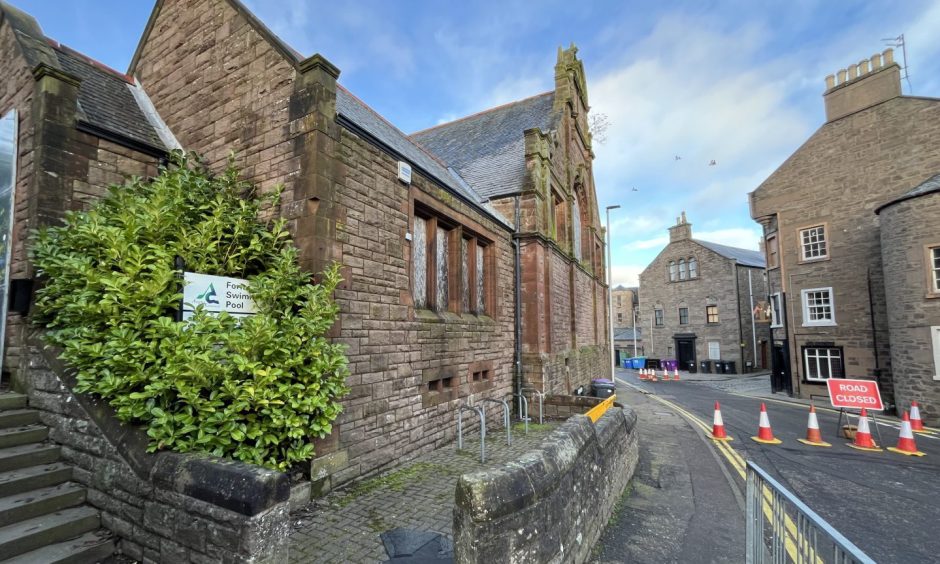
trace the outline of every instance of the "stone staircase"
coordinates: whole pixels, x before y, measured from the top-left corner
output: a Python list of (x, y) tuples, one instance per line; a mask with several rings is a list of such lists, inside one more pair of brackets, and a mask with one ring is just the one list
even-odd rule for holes
[(109, 532), (101, 528), (99, 512), (85, 503), (86, 489), (72, 480), (72, 468), (60, 460), (60, 447), (47, 441), (49, 429), (39, 422), (39, 412), (26, 407), (26, 395), (5, 392), (0, 394), (0, 563), (94, 563), (108, 558), (114, 553), (114, 540)]

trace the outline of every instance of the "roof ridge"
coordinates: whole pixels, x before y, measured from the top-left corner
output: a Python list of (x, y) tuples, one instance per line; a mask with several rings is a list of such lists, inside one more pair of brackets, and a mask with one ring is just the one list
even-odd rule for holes
[(693, 238), (692, 240), (699, 243), (703, 243), (720, 246), (726, 248), (749, 252), (760, 253), (760, 250), (749, 249), (741, 247), (737, 247), (700, 239)]
[(76, 57), (94, 67), (111, 74), (129, 84), (134, 85), (133, 81), (129, 75), (120, 72), (97, 60), (73, 48), (69, 47), (50, 37), (44, 37), (47, 43), (55, 49), (59, 50), (65, 53)]
[(506, 103), (465, 116), (411, 133), (409, 137), (447, 126), (492, 112), (507, 108), (527, 101), (554, 93), (554, 89), (542, 93)]
[(402, 135), (402, 137), (415, 146), (433, 160), (446, 169), (450, 169), (449, 165), (439, 158), (418, 142), (405, 133), (348, 89), (337, 82), (337, 88), (341, 89), (361, 104), (365, 108), (371, 112), (382, 121), (390, 127)]

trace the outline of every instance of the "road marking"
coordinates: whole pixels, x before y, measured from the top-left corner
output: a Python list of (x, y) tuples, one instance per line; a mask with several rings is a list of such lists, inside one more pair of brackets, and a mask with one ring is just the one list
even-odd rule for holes
[[(646, 394), (655, 400), (682, 414), (691, 423), (697, 426), (710, 436), (711, 430), (705, 422), (679, 405), (644, 390), (625, 380), (617, 378), (623, 383)], [(746, 483), (746, 463), (739, 453), (730, 447), (725, 441), (711, 441), (725, 457)], [(798, 536), (796, 525), (790, 517), (785, 515), (785, 549), (792, 560), (797, 562), (797, 547), (796, 540)], [(768, 522), (773, 523), (773, 517), (771, 509), (772, 494), (768, 486), (763, 486), (762, 493), (764, 500), (762, 507), (764, 515)], [(821, 563), (823, 561), (817, 556), (812, 554), (814, 560)]]

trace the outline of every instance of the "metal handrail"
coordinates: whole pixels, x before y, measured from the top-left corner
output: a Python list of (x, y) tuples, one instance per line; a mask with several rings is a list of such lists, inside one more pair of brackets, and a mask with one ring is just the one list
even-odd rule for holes
[(501, 404), (503, 407), (503, 420), (507, 435), (507, 445), (512, 446), (511, 425), (510, 409), (507, 401), (506, 400), (491, 398), (482, 398), (480, 403), (491, 402)]
[[(771, 534), (769, 551), (772, 562), (823, 562), (820, 555), (826, 552), (824, 545), (820, 551), (819, 536), (829, 540), (832, 545), (832, 562), (843, 563), (876, 564), (872, 559), (765, 471), (751, 461), (746, 462), (746, 564), (763, 563), (767, 548), (764, 543), (764, 518), (771, 523)], [(786, 503), (793, 507), (794, 512), (787, 512)], [(789, 513), (795, 513), (796, 521), (795, 525)]]
[(485, 448), (486, 426), (486, 420), (484, 408), (473, 407), (462, 404), (458, 406), (458, 432), (457, 449), (458, 451), (462, 450), (463, 443), (462, 438), (462, 415), (465, 410), (468, 410), (477, 414), (480, 419), (480, 440), (481, 448), (480, 459), (481, 463), (485, 463)]
[(542, 391), (532, 387), (521, 387), (521, 393), (529, 392), (533, 393), (538, 397), (539, 401), (539, 425), (543, 424), (543, 407), (545, 394)]

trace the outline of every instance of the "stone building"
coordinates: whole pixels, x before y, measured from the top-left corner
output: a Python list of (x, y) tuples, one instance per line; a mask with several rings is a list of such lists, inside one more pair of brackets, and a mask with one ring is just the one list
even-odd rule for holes
[(631, 327), (614, 328), (615, 365), (622, 366), (623, 359), (645, 355), (645, 349), (643, 339), (643, 328), (638, 325), (635, 329)]
[(929, 213), (933, 197), (928, 180), (940, 170), (940, 99), (901, 95), (900, 68), (889, 49), (826, 78), (825, 104), (826, 122), (750, 195), (751, 216), (763, 226), (767, 256), (768, 291), (773, 327), (773, 388), (801, 395), (826, 394), (825, 380), (832, 377), (877, 379), (886, 402), (905, 408), (915, 399), (926, 404), (926, 414), (935, 421), (940, 414), (940, 390), (930, 350), (930, 328), (937, 324), (935, 296), (928, 286), (932, 245), (937, 242), (936, 216)]
[(640, 308), (640, 319), (644, 320), (645, 352), (648, 357), (677, 360), (681, 369), (688, 369), (692, 362), (697, 370), (705, 360), (733, 362), (736, 373), (750, 368), (762, 368), (768, 365), (767, 323), (753, 314), (758, 303), (767, 293), (764, 273), (765, 261), (760, 252), (717, 244), (692, 238), (692, 224), (687, 221), (684, 211), (674, 226), (669, 228), (670, 242), (640, 275), (640, 287), (644, 296)]
[[(26, 257), (25, 232), (101, 195), (107, 185), (132, 174), (150, 177), (169, 150), (177, 147), (202, 153), (211, 168), (222, 168), (232, 151), (245, 178), (266, 190), (285, 185), (281, 207), (270, 211), (287, 219), (305, 267), (314, 273), (336, 260), (345, 279), (335, 295), (342, 311), (330, 337), (348, 346), (351, 391), (329, 438), (317, 442), (312, 477), (321, 491), (440, 446), (455, 437), (455, 407), (482, 397), (506, 399), (523, 384), (557, 395), (610, 374), (603, 239), (594, 187), (586, 78), (575, 48), (559, 49), (552, 91), (408, 136), (336, 82), (341, 71), (319, 54), (304, 58), (280, 40), (237, 0), (158, 0), (125, 76), (47, 39), (32, 18), (4, 5), (0, 24), (1, 118), (16, 110), (16, 190), (12, 269), (18, 304), (35, 276)], [(5, 365), (17, 387), (26, 388), (25, 308), (9, 313)]]
[[(639, 306), (639, 291), (638, 287), (625, 287), (622, 285), (618, 285), (611, 290), (612, 301), (611, 308), (611, 314), (614, 328), (618, 328), (633, 327), (634, 323), (633, 317), (637, 314)], [(639, 325), (639, 319), (635, 322)]]

